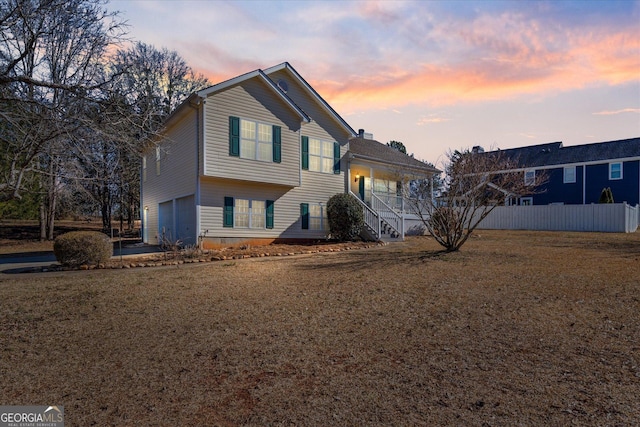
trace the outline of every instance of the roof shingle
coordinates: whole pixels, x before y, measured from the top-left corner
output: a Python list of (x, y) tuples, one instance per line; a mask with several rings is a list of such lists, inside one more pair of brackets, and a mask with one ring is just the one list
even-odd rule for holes
[(357, 158), (388, 163), (407, 168), (424, 172), (433, 173), (438, 173), (440, 171), (424, 162), (420, 161), (393, 148), (374, 140), (357, 137), (349, 140), (349, 151)]
[(525, 168), (577, 163), (582, 163), (607, 160), (640, 157), (640, 138), (633, 138), (628, 139), (580, 145), (575, 146), (563, 147), (561, 142), (556, 142), (504, 150), (500, 150), (501, 154), (517, 161), (519, 166)]

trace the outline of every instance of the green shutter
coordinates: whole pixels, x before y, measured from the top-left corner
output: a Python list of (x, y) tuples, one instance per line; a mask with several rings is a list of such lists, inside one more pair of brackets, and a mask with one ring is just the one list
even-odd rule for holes
[(302, 229), (309, 229), (309, 205), (306, 203), (301, 203), (300, 206), (300, 213), (301, 217)]
[(359, 181), (359, 193), (361, 200), (363, 200), (364, 202), (365, 188), (365, 180), (364, 176), (360, 176)]
[(274, 125), (272, 133), (273, 141), (273, 162), (277, 163), (281, 163), (281, 127)]
[(233, 227), (234, 223), (234, 201), (233, 197), (224, 197), (223, 225), (225, 227)]
[(273, 229), (274, 227), (274, 201), (270, 200), (266, 200), (266, 228), (269, 229)]
[(229, 118), (229, 155), (237, 157), (240, 155), (240, 118), (231, 116)]
[(302, 147), (302, 169), (305, 170), (309, 170), (309, 139), (306, 135), (301, 137)]
[(340, 174), (340, 146), (338, 142), (334, 142), (334, 174)]

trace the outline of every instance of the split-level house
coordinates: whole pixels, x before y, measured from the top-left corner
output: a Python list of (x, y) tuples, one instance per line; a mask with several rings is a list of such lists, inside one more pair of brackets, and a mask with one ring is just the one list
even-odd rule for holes
[(405, 235), (403, 206), (396, 201), (398, 172), (426, 178), (437, 170), (370, 138), (362, 131), (357, 134), (346, 122), (300, 75), (288, 62), (270, 68), (249, 72), (192, 94), (167, 119), (160, 137), (142, 154), (141, 199), (143, 242), (152, 244), (178, 240), (186, 245), (199, 243), (206, 247), (253, 243), (268, 243), (278, 240), (316, 240), (328, 237), (327, 202), (334, 194), (349, 192), (360, 201), (366, 218), (368, 236), (374, 239), (389, 237), (401, 239)]
[[(587, 204), (598, 203), (603, 189), (610, 188), (615, 202), (620, 203), (624, 202), (635, 207), (640, 201), (640, 138), (628, 139), (563, 147), (562, 143), (558, 142), (501, 150), (501, 155), (513, 159), (517, 165), (517, 169), (512, 170), (521, 172), (526, 183), (535, 181), (536, 175), (545, 173), (545, 182), (533, 195), (511, 199), (512, 204), (523, 205), (573, 204)], [(481, 151), (481, 147), (474, 147), (475, 151)]]

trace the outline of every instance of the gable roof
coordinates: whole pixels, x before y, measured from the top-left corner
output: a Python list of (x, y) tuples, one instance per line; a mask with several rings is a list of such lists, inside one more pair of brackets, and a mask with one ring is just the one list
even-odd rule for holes
[(328, 114), (337, 122), (352, 136), (356, 135), (355, 131), (315, 90), (312, 86), (308, 84), (304, 78), (287, 62), (284, 62), (275, 66), (265, 69), (264, 74), (268, 75), (284, 69), (297, 80), (300, 84), (307, 92), (321, 107)]
[(311, 118), (269, 78), (262, 70), (258, 69), (219, 83), (197, 92), (198, 96), (205, 98), (211, 94), (225, 89), (248, 80), (255, 78), (257, 78), (265, 83), (274, 93), (278, 97), (297, 113), (304, 122), (310, 122)]
[[(617, 159), (640, 158), (640, 138), (635, 138), (565, 147), (563, 147), (561, 142), (557, 142), (503, 150), (498, 150), (504, 155), (517, 161), (518, 165), (523, 168), (528, 168), (569, 164), (590, 163)], [(495, 151), (486, 153), (496, 153)]]
[(380, 163), (389, 164), (418, 171), (424, 173), (439, 173), (439, 170), (427, 164), (384, 144), (372, 139), (357, 137), (349, 140), (349, 152), (353, 157)]

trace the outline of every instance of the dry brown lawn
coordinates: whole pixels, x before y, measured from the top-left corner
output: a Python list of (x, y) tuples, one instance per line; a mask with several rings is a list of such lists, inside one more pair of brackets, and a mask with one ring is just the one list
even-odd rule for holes
[(286, 257), (259, 258), (130, 270), (103, 270), (0, 276), (0, 404), (63, 405), (68, 426), (279, 425), (314, 426), (334, 425), (613, 426), (639, 425), (640, 415), (640, 234), (608, 234), (482, 231), (457, 253), (443, 254), (430, 238), (413, 238), (403, 243), (361, 250)]

